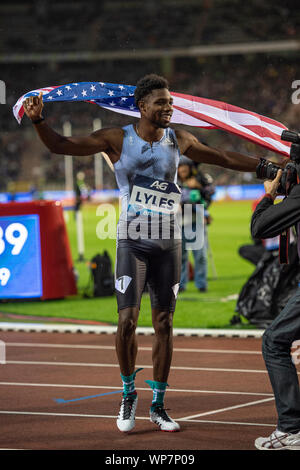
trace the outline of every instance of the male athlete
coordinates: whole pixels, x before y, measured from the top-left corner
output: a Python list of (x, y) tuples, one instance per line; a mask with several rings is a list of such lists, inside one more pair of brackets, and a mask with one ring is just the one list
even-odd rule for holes
[(136, 84), (135, 101), (140, 111), (141, 119), (134, 125), (129, 125), (122, 128), (105, 128), (83, 137), (63, 137), (48, 126), (42, 115), (43, 104), (42, 95), (27, 98), (24, 103), (24, 110), (33, 123), (36, 131), (45, 145), (55, 154), (83, 156), (104, 152), (108, 155), (114, 167), (117, 182), (120, 190), (122, 209), (118, 226), (118, 234), (116, 264), (116, 291), (119, 317), (116, 339), (116, 349), (123, 385), (123, 396), (117, 423), (119, 431), (129, 432), (135, 426), (135, 413), (138, 399), (135, 387), (137, 344), (135, 331), (137, 324), (142, 293), (147, 281), (150, 291), (153, 327), (155, 332), (152, 352), (153, 368), (153, 381), (146, 381), (153, 390), (153, 398), (150, 410), (150, 420), (159, 426), (162, 431), (179, 431), (179, 424), (169, 417), (164, 408), (164, 399), (172, 356), (172, 330), (173, 316), (180, 279), (181, 265), (181, 240), (171, 235), (175, 233), (170, 230), (170, 237), (149, 237), (148, 216), (140, 220), (140, 236), (132, 223), (139, 216), (139, 212), (135, 210), (141, 200), (146, 203), (152, 198), (152, 203), (159, 200), (158, 213), (163, 217), (171, 209), (177, 194), (177, 171), (180, 155), (184, 155), (197, 162), (212, 164), (239, 171), (254, 172), (260, 159), (247, 156), (234, 152), (217, 149), (201, 144), (191, 133), (184, 130), (173, 130), (170, 126), (173, 109), (172, 105), (173, 101), (168, 86), (168, 82), (162, 77), (152, 74), (144, 77)]

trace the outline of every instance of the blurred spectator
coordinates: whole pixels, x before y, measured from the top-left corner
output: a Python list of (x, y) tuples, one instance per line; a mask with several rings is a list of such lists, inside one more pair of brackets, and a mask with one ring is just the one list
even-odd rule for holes
[(7, 31), (2, 47), (6, 50), (13, 46), (18, 53), (29, 49), (33, 52), (106, 50), (148, 48), (187, 47), (196, 45), (281, 40), (285, 38), (291, 39), (299, 37), (299, 10), (296, 0), (273, 0), (272, 4), (255, 0), (251, 2), (238, 2), (234, 0), (207, 0), (199, 2), (187, 2), (183, 0), (177, 0), (174, 5), (167, 0), (142, 2), (135, 0), (119, 2), (88, 0), (84, 2), (80, 0), (66, 1), (53, 0), (49, 2), (44, 0), (29, 2), (9, 2), (5, 0), (1, 3), (0, 29), (11, 21), (11, 15), (14, 14), (14, 27)]
[[(63, 2), (57, 1), (10, 2), (4, 0), (0, 7), (1, 53), (10, 57), (18, 52), (22, 57), (29, 53), (84, 52), (96, 51), (180, 48), (200, 45), (290, 39), (299, 39), (300, 12), (296, 0), (285, 2), (274, 0), (272, 7), (257, 0), (237, 4), (236, 0), (207, 0), (192, 3), (182, 0), (176, 1), (176, 8), (170, 7), (169, 1), (153, 2), (141, 2), (137, 0), (118, 2), (89, 0), (85, 2), (77, 0)], [(111, 59), (87, 61), (45, 62), (35, 62), (5, 63), (1, 70), (1, 79), (9, 84), (6, 106), (0, 106), (1, 129), (5, 142), (1, 142), (0, 154), (1, 158), (0, 185), (3, 191), (8, 180), (27, 177), (23, 163), (25, 153), (31, 151), (44, 169), (45, 185), (64, 188), (64, 165), (62, 160), (51, 154), (46, 155), (42, 146), (38, 152), (29, 140), (34, 138), (31, 124), (24, 117), (21, 130), (13, 117), (11, 108), (23, 93), (36, 88), (78, 81), (102, 81), (118, 83), (135, 84), (139, 77), (153, 71), (168, 75), (171, 90), (226, 102), (275, 119), (296, 130), (299, 125), (299, 105), (291, 104), (292, 82), (298, 79), (298, 54), (293, 52), (282, 54), (252, 54), (188, 57), (171, 59), (125, 60)], [(92, 128), (93, 118), (101, 117), (103, 128), (130, 122), (130, 118), (86, 103), (56, 103), (45, 105), (45, 114), (50, 123), (60, 129), (66, 119), (72, 123), (74, 131), (80, 133)], [(268, 151), (229, 133), (211, 130), (195, 129), (196, 134), (201, 141), (204, 136), (210, 145), (249, 154), (270, 155)], [(203, 165), (202, 170), (211, 172), (215, 185), (246, 184), (256, 183), (254, 175), (249, 175), (249, 180), (241, 173)], [(89, 186), (93, 187), (93, 157), (82, 159), (74, 159), (74, 172), (84, 171)], [(116, 187), (113, 173), (104, 168), (106, 187)], [(11, 148), (12, 139), (16, 147), (12, 154)], [(24, 145), (24, 129), (28, 134)], [(13, 14), (14, 28), (10, 27)]]
[(83, 171), (79, 171), (76, 176), (75, 193), (76, 198), (75, 205), (75, 211), (81, 210), (80, 209), (83, 202), (89, 200), (90, 196), (90, 189), (87, 185), (85, 181), (85, 174)]
[[(195, 166), (192, 161), (182, 156), (178, 169), (178, 182), (182, 190), (182, 221), (183, 225), (182, 230), (182, 265), (180, 285), (180, 291), (184, 291), (188, 282), (190, 271), (192, 271), (195, 284), (197, 288), (200, 292), (207, 292), (207, 224), (210, 223), (210, 217), (207, 208), (211, 201), (212, 194), (213, 194), (211, 181), (201, 173), (199, 169), (195, 171)], [(196, 214), (200, 204), (204, 205), (203, 247), (199, 249), (191, 249), (194, 260), (194, 266), (192, 270), (190, 269), (188, 243), (192, 242), (187, 237), (186, 231), (187, 225), (191, 225), (191, 229), (194, 233), (196, 229)], [(185, 216), (187, 204), (192, 206), (192, 221), (187, 220)]]

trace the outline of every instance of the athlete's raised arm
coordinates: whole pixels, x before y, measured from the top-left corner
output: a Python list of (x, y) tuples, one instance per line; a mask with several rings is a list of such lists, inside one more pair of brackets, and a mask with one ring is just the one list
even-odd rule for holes
[[(203, 144), (192, 134), (184, 130), (176, 130), (176, 134), (181, 153), (196, 162), (211, 164), (239, 171), (251, 172), (255, 172), (257, 166), (259, 162), (260, 157), (256, 156), (253, 157), (236, 152), (213, 148)], [(284, 165), (285, 159), (282, 157), (279, 161), (277, 156), (274, 157), (274, 162), (280, 165)]]
[(123, 130), (119, 128), (100, 129), (87, 136), (77, 137), (66, 137), (59, 134), (50, 127), (45, 121), (42, 116), (43, 104), (42, 93), (38, 96), (33, 96), (26, 99), (23, 104), (24, 110), (26, 114), (33, 123), (36, 131), (42, 141), (48, 148), (52, 152), (58, 154), (81, 156), (91, 155), (102, 151), (107, 153), (114, 164), (118, 159), (120, 154), (122, 144)]

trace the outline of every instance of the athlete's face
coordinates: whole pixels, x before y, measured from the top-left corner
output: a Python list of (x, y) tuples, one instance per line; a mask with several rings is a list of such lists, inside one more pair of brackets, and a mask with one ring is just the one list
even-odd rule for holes
[(173, 112), (173, 99), (168, 89), (155, 89), (141, 101), (140, 107), (141, 115), (149, 120), (154, 125), (159, 128), (167, 128), (170, 124), (171, 119)]

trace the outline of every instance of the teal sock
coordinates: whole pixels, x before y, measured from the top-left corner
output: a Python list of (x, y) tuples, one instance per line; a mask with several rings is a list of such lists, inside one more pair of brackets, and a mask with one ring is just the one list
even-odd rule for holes
[(123, 384), (123, 397), (125, 397), (137, 395), (137, 393), (135, 389), (135, 379), (137, 372), (138, 372), (143, 369), (139, 368), (141, 369), (137, 369), (134, 373), (129, 376), (124, 376), (121, 374), (120, 373)]
[(152, 401), (151, 410), (152, 411), (158, 406), (163, 406), (164, 402), (164, 398), (166, 390), (166, 388), (168, 385), (167, 383), (147, 380), (146, 383), (152, 388), (153, 392), (153, 397)]

